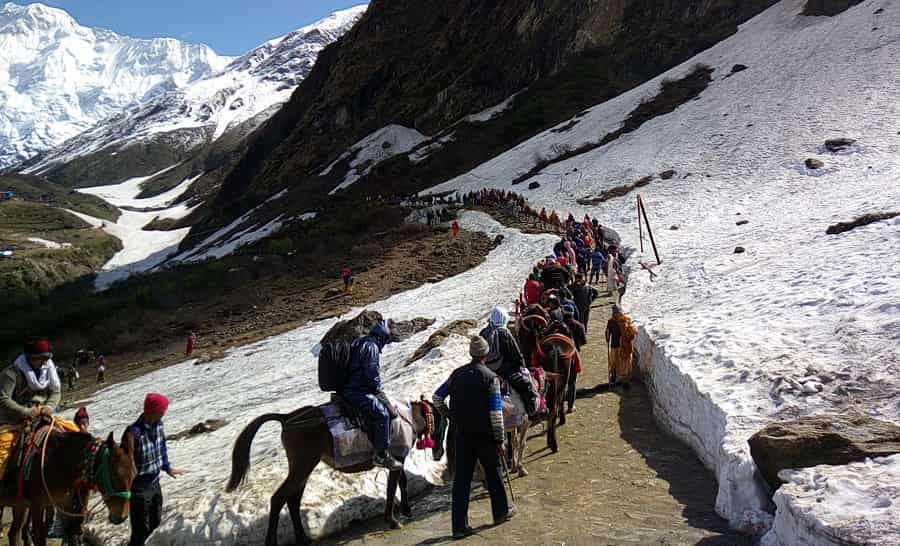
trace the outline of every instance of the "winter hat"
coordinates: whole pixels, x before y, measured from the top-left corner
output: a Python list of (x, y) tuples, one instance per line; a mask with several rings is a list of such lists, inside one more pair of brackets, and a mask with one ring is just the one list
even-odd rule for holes
[(503, 327), (507, 325), (509, 321), (509, 314), (502, 308), (496, 305), (491, 312), (490, 316), (489, 321), (492, 326), (499, 327)]
[(76, 423), (80, 420), (89, 420), (89, 416), (86, 407), (79, 407), (75, 414), (74, 419)]
[(574, 304), (570, 303), (565, 303), (562, 307), (563, 313), (569, 315), (574, 315), (576, 311), (576, 308)]
[(168, 398), (161, 394), (155, 393), (148, 393), (145, 398), (144, 405), (144, 414), (152, 414), (156, 415), (165, 413), (169, 405), (169, 401)]
[(469, 354), (474, 358), (484, 358), (490, 353), (490, 347), (487, 341), (482, 336), (473, 336), (470, 341), (470, 345)]
[(24, 352), (26, 356), (35, 357), (52, 357), (52, 347), (49, 341), (45, 339), (37, 339), (27, 343), (24, 348)]

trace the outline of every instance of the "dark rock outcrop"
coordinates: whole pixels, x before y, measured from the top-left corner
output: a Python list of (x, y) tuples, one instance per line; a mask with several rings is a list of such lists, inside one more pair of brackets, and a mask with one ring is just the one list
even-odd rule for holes
[(528, 189), (532, 190), (540, 188), (540, 183), (536, 181), (534, 181), (530, 183), (529, 182)]
[(824, 167), (825, 165), (823, 161), (813, 158), (809, 158), (805, 160), (805, 165), (808, 169), (812, 170), (816, 170)]
[(836, 139), (830, 139), (825, 141), (825, 146), (828, 151), (835, 153), (843, 150), (851, 146), (857, 142), (855, 139), (845, 138), (838, 138)]
[[(369, 310), (364, 310), (354, 318), (336, 323), (322, 338), (321, 343), (326, 343), (338, 340), (351, 342), (358, 337), (367, 335), (376, 323), (384, 319), (380, 312)], [(397, 342), (402, 341), (426, 329), (434, 323), (435, 319), (416, 318), (409, 321), (395, 321), (388, 318), (388, 324), (391, 331), (391, 342)]]
[(741, 72), (748, 69), (749, 68), (745, 65), (741, 64), (735, 64), (732, 68), (730, 74), (731, 75)]
[(864, 0), (808, 0), (801, 15), (812, 16), (833, 16), (842, 13), (851, 7), (861, 3)]
[(826, 231), (826, 234), (833, 235), (843, 233), (852, 229), (873, 223), (890, 219), (900, 216), (900, 212), (890, 212), (888, 213), (872, 213), (861, 216), (850, 222), (843, 222), (829, 226)]
[(741, 220), (736, 222), (736, 225), (739, 226), (745, 225), (749, 223), (749, 220)]
[(168, 436), (168, 440), (173, 441), (177, 441), (182, 439), (189, 438), (202, 434), (213, 432), (227, 425), (228, 421), (220, 419), (210, 419), (196, 425), (187, 430)]
[(669, 180), (673, 178), (677, 172), (673, 169), (670, 169), (659, 173), (659, 177), (664, 180)]
[(881, 457), (900, 453), (900, 426), (861, 415), (823, 415), (806, 417), (794, 421), (771, 424), (752, 436), (749, 441), (751, 454), (760, 472), (770, 486), (774, 489), (783, 484), (777, 475), (781, 470), (812, 467), (819, 465), (841, 465), (873, 457)]
[(737, 246), (734, 250), (734, 254), (741, 254), (746, 252), (746, 250), (745, 248), (741, 246)]
[[(352, 197), (361, 198), (374, 193), (411, 193), (461, 174), (536, 134), (565, 122), (586, 108), (612, 98), (707, 49), (737, 31), (738, 25), (774, 4), (776, 0), (691, 0), (662, 3), (646, 0), (604, 2), (557, 0), (536, 3), (531, 0), (457, 0), (372, 0), (365, 15), (353, 29), (319, 55), (317, 63), (288, 103), (255, 134), (246, 154), (228, 176), (206, 220), (196, 226), (184, 245), (189, 246), (211, 229), (225, 225), (285, 187), (290, 189), (289, 196), (266, 210), (264, 214), (299, 213), (320, 206), (347, 171), (347, 161), (339, 162), (326, 176), (319, 175), (356, 141), (390, 124), (399, 124), (438, 137), (452, 126), (455, 137), (430, 153), (427, 160), (413, 164), (405, 154), (383, 161), (353, 186)], [(486, 122), (468, 122), (464, 117), (500, 103), (521, 90), (505, 112)]]
[(465, 335), (469, 331), (473, 329), (477, 326), (477, 321), (468, 319), (466, 320), (456, 320), (441, 328), (432, 334), (425, 343), (422, 344), (406, 362), (407, 366), (423, 358), (432, 350), (442, 345), (451, 334)]

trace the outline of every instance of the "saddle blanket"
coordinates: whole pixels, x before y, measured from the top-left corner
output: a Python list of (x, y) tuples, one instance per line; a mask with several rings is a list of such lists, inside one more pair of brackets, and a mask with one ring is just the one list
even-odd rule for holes
[[(335, 469), (342, 469), (363, 464), (371, 461), (374, 455), (374, 449), (366, 432), (344, 415), (338, 403), (329, 403), (319, 407), (325, 419), (333, 441), (333, 457), (324, 457), (324, 462)], [(412, 425), (413, 420), (412, 409), (410, 403), (398, 403), (392, 398), (391, 402), (399, 416), (391, 421), (391, 446), (389, 450), (392, 456), (401, 461), (407, 456), (414, 445), (416, 440), (416, 435)]]

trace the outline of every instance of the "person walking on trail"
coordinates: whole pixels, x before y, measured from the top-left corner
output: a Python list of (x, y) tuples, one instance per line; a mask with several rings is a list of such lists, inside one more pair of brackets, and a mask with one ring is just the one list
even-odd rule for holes
[[(576, 320), (575, 315), (576, 310), (575, 305), (568, 303), (562, 307), (563, 317), (563, 322), (568, 328), (577, 351), (580, 353), (581, 349), (587, 342), (586, 331), (585, 327), (580, 321)], [(569, 374), (566, 395), (566, 401), (568, 406), (567, 413), (571, 413), (575, 411), (577, 373), (573, 369)]]
[(618, 255), (616, 251), (611, 249), (607, 261), (607, 288), (615, 303), (619, 303), (620, 299), (620, 287), (619, 283), (620, 269), (621, 267), (618, 260)]
[(24, 422), (52, 416), (61, 399), (61, 382), (52, 358), (52, 345), (45, 339), (37, 339), (26, 344), (22, 353), (0, 373), (0, 480), (2, 480), (13, 449), (22, 430)]
[(453, 238), (455, 239), (458, 237), (460, 230), (460, 226), (458, 222), (459, 221), (454, 220), (451, 225)]
[(129, 428), (133, 437), (135, 465), (137, 473), (131, 489), (130, 514), (131, 533), (129, 546), (142, 546), (160, 523), (163, 504), (163, 498), (160, 485), (160, 473), (164, 472), (174, 479), (182, 473), (171, 466), (168, 456), (166, 436), (162, 420), (168, 409), (169, 401), (164, 395), (156, 393), (148, 393), (145, 398), (142, 413)]
[(478, 334), (488, 342), (490, 350), (485, 360), (487, 367), (508, 383), (520, 396), (530, 420), (537, 421), (544, 417), (545, 410), (538, 410), (539, 396), (528, 374), (525, 361), (515, 338), (507, 327), (509, 320), (509, 314), (499, 306), (493, 309), (490, 316), (488, 325)]
[(591, 262), (590, 280), (590, 284), (599, 284), (601, 271), (605, 269), (606, 257), (601, 247), (598, 245), (592, 253), (590, 258)]
[(193, 352), (196, 347), (197, 341), (197, 336), (192, 330), (186, 338), (185, 356), (190, 356)]
[(539, 303), (541, 294), (541, 285), (536, 278), (534, 273), (530, 273), (527, 281), (526, 281), (523, 292), (524, 292), (525, 305), (533, 305)]
[(636, 329), (629, 318), (623, 313), (618, 305), (613, 305), (613, 313), (607, 324), (606, 337), (609, 350), (609, 385), (613, 386), (620, 383), (627, 388), (632, 374), (633, 342), (637, 334)]
[(377, 466), (393, 470), (402, 470), (402, 465), (389, 454), (391, 427), (391, 414), (388, 408), (389, 401), (383, 392), (380, 377), (380, 355), (383, 348), (390, 340), (390, 329), (386, 321), (379, 321), (371, 330), (368, 336), (358, 338), (351, 343), (350, 354), (349, 377), (340, 394), (367, 422), (367, 431), (375, 452), (373, 463)]
[(354, 279), (352, 271), (349, 267), (344, 267), (341, 271), (341, 277), (344, 284), (344, 294), (352, 294), (353, 289)]
[(101, 354), (97, 358), (97, 366), (96, 370), (97, 374), (97, 384), (101, 384), (105, 383), (105, 379), (106, 365), (105, 356)]
[(599, 294), (596, 289), (586, 284), (584, 275), (578, 274), (575, 279), (575, 283), (571, 290), (574, 302), (577, 309), (578, 320), (587, 328), (589, 324), (590, 313), (592, 304)]
[(490, 496), (494, 524), (498, 525), (512, 518), (517, 511), (509, 503), (504, 486), (501, 458), (505, 452), (505, 439), (499, 378), (484, 364), (490, 350), (488, 342), (480, 336), (474, 336), (470, 342), (471, 362), (454, 371), (446, 382), (439, 387), (433, 397), (437, 410), (444, 414), (448, 413), (445, 401), (448, 395), (451, 400), (449, 414), (455, 433), (455, 472), (452, 489), (452, 504), (451, 515), (453, 539), (461, 539), (475, 533), (469, 525), (468, 514), (472, 479), (476, 462), (481, 462)]

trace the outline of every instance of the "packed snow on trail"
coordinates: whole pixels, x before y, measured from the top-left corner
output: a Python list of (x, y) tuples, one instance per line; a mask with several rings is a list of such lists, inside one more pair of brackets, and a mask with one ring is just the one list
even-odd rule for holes
[[(270, 412), (289, 412), (301, 406), (325, 402), (328, 396), (317, 388), (316, 360), (311, 350), (338, 319), (328, 319), (229, 352), (224, 359), (200, 364), (193, 360), (99, 391), (91, 403), (92, 427), (99, 436), (115, 431), (118, 436), (139, 414), (144, 393), (161, 391), (173, 401), (164, 422), (169, 436), (209, 419), (226, 419), (230, 424), (218, 431), (168, 443), (173, 466), (185, 472), (176, 481), (163, 477), (165, 504), (162, 523), (151, 541), (155, 544), (263, 544), (271, 495), (288, 473), (277, 423), (264, 426), (254, 441), (248, 482), (234, 494), (224, 494), (233, 442), (246, 424), (256, 416)], [(555, 239), (551, 237), (526, 235), (504, 228), (481, 213), (463, 213), (461, 223), (466, 229), (504, 235), (504, 241), (478, 267), (435, 284), (427, 284), (368, 307), (398, 321), (421, 317), (437, 319), (433, 326), (403, 342), (387, 345), (382, 357), (382, 377), (387, 393), (401, 400), (417, 400), (422, 393), (429, 396), (453, 369), (468, 362), (468, 338), (455, 335), (424, 359), (407, 366), (406, 359), (437, 329), (458, 319), (484, 319), (495, 304), (510, 305), (535, 261), (545, 255)], [(348, 476), (319, 465), (306, 487), (302, 505), (304, 519), (314, 535), (335, 532), (355, 521), (382, 513), (387, 474), (377, 471)], [(422, 490), (425, 481), (436, 482), (443, 466), (431, 461), (431, 451), (416, 451), (407, 461), (411, 490)], [(102, 543), (108, 544), (128, 538), (128, 526), (112, 526), (95, 518), (94, 529)], [(294, 540), (288, 517), (281, 518), (280, 540)], [(344, 319), (359, 313), (359, 308), (344, 315)]]
[[(642, 194), (663, 263), (658, 267), (646, 238), (644, 253), (630, 258), (631, 276), (623, 304), (641, 326), (638, 347), (658, 420), (690, 445), (718, 478), (717, 511), (739, 529), (767, 536), (771, 544), (843, 544), (832, 537), (851, 536), (857, 543), (900, 544), (900, 478), (882, 462), (798, 473), (779, 493), (773, 528), (772, 506), (750, 456), (746, 439), (770, 422), (806, 415), (853, 410), (900, 423), (900, 268), (900, 218), (878, 222), (837, 235), (826, 235), (829, 225), (850, 221), (866, 213), (895, 211), (900, 200), (900, 101), (900, 4), (866, 1), (834, 17), (802, 17), (803, 0), (782, 1), (741, 27), (736, 35), (650, 82), (594, 108), (565, 130), (547, 131), (432, 191), (477, 190), (486, 185), (523, 192), (533, 206), (595, 216), (620, 232), (627, 247), (639, 247), (634, 195)], [(664, 79), (676, 80), (688, 74), (698, 62), (714, 68), (711, 84), (694, 99), (597, 149), (545, 168), (539, 175), (513, 187), (509, 182), (559, 151), (595, 142), (616, 129), (641, 102), (655, 97)], [(576, 199), (598, 197), (611, 188), (633, 183), (648, 175), (654, 180), (634, 192), (590, 206), (578, 206)], [(827, 478), (829, 484), (814, 501), (801, 484)], [(838, 137), (858, 141), (837, 152), (829, 152), (823, 143)], [(807, 169), (806, 158), (821, 159), (824, 169)], [(654, 281), (638, 263), (654, 264)], [(665, 181), (659, 174), (672, 168), (675, 176)], [(887, 490), (894, 492), (892, 502), (881, 502)], [(531, 181), (541, 182), (539, 190), (526, 190)], [(737, 63), (749, 68), (731, 73)]]

